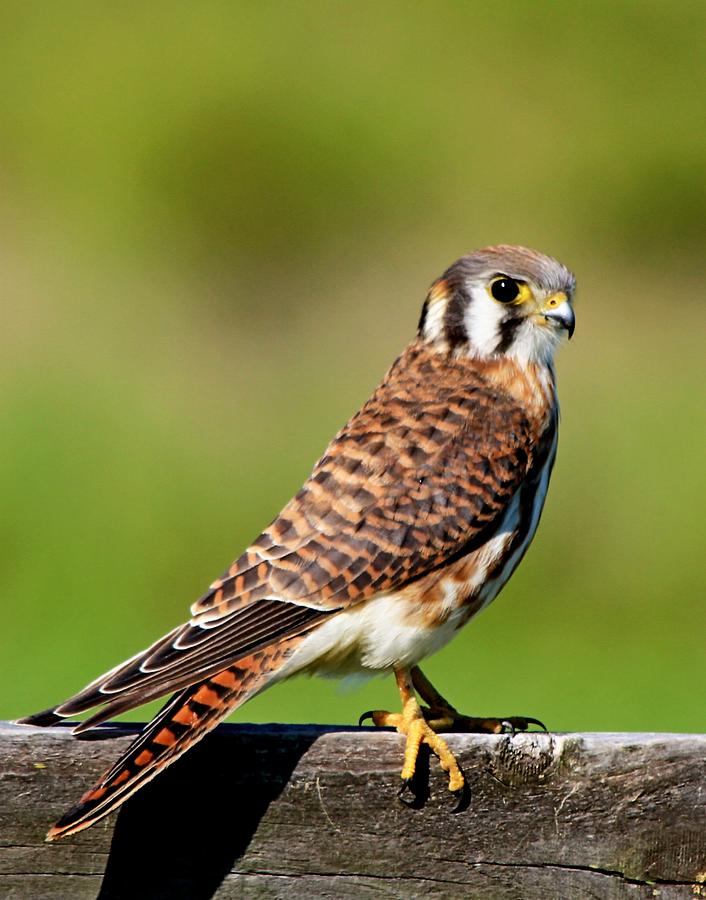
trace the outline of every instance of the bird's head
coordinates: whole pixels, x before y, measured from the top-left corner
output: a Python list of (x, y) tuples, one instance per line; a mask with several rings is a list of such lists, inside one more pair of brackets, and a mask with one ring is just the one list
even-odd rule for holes
[(478, 250), (460, 258), (432, 285), (423, 307), (419, 328), (419, 337), (442, 351), (469, 355), (484, 359), (510, 357), (521, 363), (551, 364), (554, 352), (562, 337), (573, 333), (575, 320), (573, 306), (575, 279), (572, 273), (555, 259), (521, 246), (499, 245)]

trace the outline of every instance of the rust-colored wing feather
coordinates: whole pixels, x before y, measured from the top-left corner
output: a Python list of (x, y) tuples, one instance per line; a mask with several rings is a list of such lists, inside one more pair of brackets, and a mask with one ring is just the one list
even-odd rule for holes
[(530, 468), (540, 433), (549, 420), (539, 423), (522, 410), (518, 402), (486, 381), (478, 364), (469, 360), (449, 361), (414, 345), (398, 361), (373, 396), (333, 440), (300, 491), (254, 543), (191, 609), (201, 622), (228, 614), (264, 591), (273, 591), (282, 599), (326, 609), (342, 608), (384, 590), (398, 588), (469, 547), (504, 510)]

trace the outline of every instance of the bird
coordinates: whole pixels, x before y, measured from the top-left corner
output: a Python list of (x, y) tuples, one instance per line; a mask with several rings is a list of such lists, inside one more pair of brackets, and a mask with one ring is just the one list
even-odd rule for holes
[(119, 759), (48, 832), (47, 841), (77, 833), (103, 818), (201, 739), (219, 721), (266, 688), (299, 673), (333, 676), (393, 674), (400, 694), (401, 711), (372, 710), (362, 715), (378, 726), (392, 726), (406, 738), (400, 792), (412, 783), (421, 744), (427, 744), (448, 776), (448, 789), (457, 794), (466, 787), (463, 774), (442, 733), (456, 730), (498, 733), (543, 725), (538, 719), (517, 716), (490, 718), (463, 716), (427, 679), (418, 664), (445, 644), (501, 591), (525, 553), (538, 526), (556, 454), (559, 415), (554, 364), (555, 350), (574, 330), (575, 275), (556, 259), (522, 246), (495, 245), (464, 254), (430, 285), (415, 335), (372, 394), (329, 443), (304, 484), (274, 520), (190, 608), (190, 619), (60, 704), (19, 720), (19, 725), (50, 726), (93, 709), (92, 714), (72, 728), (78, 734), (156, 698), (172, 695)]

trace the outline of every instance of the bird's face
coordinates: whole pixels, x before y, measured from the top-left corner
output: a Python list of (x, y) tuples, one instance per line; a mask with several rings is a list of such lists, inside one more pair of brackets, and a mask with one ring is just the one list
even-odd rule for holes
[(554, 259), (524, 247), (498, 246), (479, 250), (457, 261), (433, 284), (425, 303), (420, 324), (420, 336), (442, 350), (486, 359), (506, 356), (523, 363), (551, 364), (555, 350), (564, 335), (572, 336), (575, 320), (573, 306), (575, 279), (571, 272)]

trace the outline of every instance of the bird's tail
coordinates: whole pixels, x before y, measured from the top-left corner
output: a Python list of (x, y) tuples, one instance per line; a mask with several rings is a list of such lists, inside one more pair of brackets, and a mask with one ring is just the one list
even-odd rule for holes
[(110, 770), (49, 830), (47, 837), (49, 841), (81, 831), (105, 816), (197, 742), (224, 717), (256, 693), (260, 692), (276, 675), (288, 655), (290, 641), (285, 640), (243, 658), (233, 665), (177, 693), (147, 726)]

